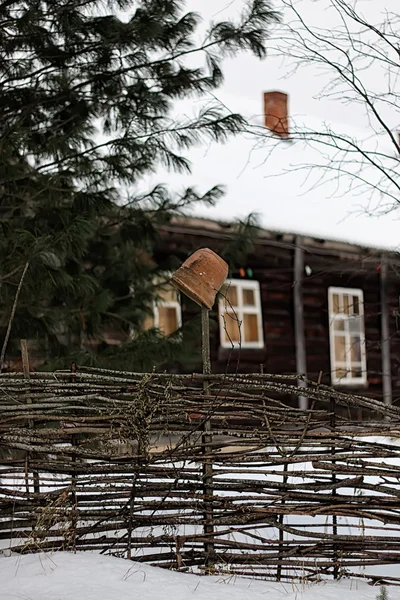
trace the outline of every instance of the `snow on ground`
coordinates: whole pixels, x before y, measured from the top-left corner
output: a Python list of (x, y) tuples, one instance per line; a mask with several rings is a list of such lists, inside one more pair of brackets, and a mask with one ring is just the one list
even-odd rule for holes
[[(380, 588), (369, 586), (365, 581), (344, 579), (338, 582), (326, 582), (314, 584), (295, 584), (256, 581), (237, 577), (201, 577), (168, 571), (127, 560), (87, 553), (61, 553), (41, 554), (5, 557), (0, 555), (0, 600), (157, 600), (161, 598), (177, 600), (243, 600), (250, 595), (253, 600), (279, 599), (294, 600), (301, 598), (308, 600), (335, 600), (343, 598), (347, 600), (375, 600)], [(400, 587), (388, 587), (389, 600), (400, 600)]]

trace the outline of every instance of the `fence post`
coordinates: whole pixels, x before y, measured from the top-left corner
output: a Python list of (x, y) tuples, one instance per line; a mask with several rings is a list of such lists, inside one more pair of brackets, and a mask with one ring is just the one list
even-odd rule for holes
[(132, 537), (134, 526), (133, 528), (134, 512), (135, 503), (136, 501), (137, 483), (140, 473), (142, 459), (141, 458), (141, 454), (143, 450), (140, 441), (138, 441), (137, 450), (137, 459), (133, 475), (128, 507), (129, 507), (128, 521), (127, 532), (127, 557), (130, 561), (132, 558)]
[[(280, 526), (278, 534), (279, 536), (278, 556), (277, 575), (276, 579), (278, 582), (281, 581), (282, 573), (282, 556), (284, 552), (284, 544), (283, 546), (284, 538), (284, 532), (282, 528), (284, 521), (284, 516), (281, 512), (278, 517), (278, 521)], [(288, 474), (287, 476), (288, 469), (288, 465), (286, 462), (283, 467), (283, 485), (285, 486), (288, 480)], [(285, 503), (285, 498), (281, 498), (281, 503), (282, 507)], [(285, 491), (285, 488), (282, 489)]]
[[(212, 536), (214, 532), (213, 519), (213, 467), (211, 459), (205, 458), (203, 462), (203, 481), (204, 503), (204, 534)], [(210, 345), (209, 324), (209, 310), (203, 304), (201, 308), (202, 326), (202, 351), (203, 375), (211, 375)], [(202, 443), (203, 453), (208, 455), (212, 450), (212, 441), (211, 422), (209, 417), (204, 421)], [(206, 556), (205, 563), (209, 573), (214, 565), (214, 543), (207, 540), (204, 545)], [(203, 379), (203, 392), (205, 398), (209, 399), (210, 395), (210, 381), (206, 378)]]
[[(71, 475), (71, 500), (72, 504), (71, 517), (72, 541), (72, 550), (75, 554), (76, 552), (77, 524), (78, 524), (77, 501), (77, 497), (76, 488), (77, 484), (76, 465), (76, 455), (73, 453), (71, 461), (73, 468)], [(71, 365), (71, 383), (76, 383), (76, 377), (77, 367), (75, 361)], [(74, 433), (71, 437), (71, 444), (73, 448), (77, 448), (78, 444), (77, 436)], [(72, 412), (75, 414), (75, 411)]]
[[(25, 380), (30, 380), (30, 373), (29, 358), (27, 340), (25, 339), (21, 339), (20, 342), (23, 373)], [(34, 493), (39, 495), (40, 491), (39, 477), (38, 472), (33, 471), (33, 479)], [(29, 463), (30, 454), (31, 453), (27, 452), (26, 459), (26, 478), (28, 483), (28, 477)], [(32, 398), (28, 393), (26, 400), (28, 404), (32, 404)], [(29, 428), (34, 428), (34, 424), (33, 420), (29, 419), (28, 424)]]
[[(283, 513), (280, 513), (277, 518), (280, 526), (278, 533), (279, 542), (278, 549), (278, 555), (277, 572), (276, 579), (278, 582), (281, 581), (282, 573), (282, 559), (284, 551), (284, 532), (282, 526), (284, 521), (284, 517)], [(286, 461), (283, 466), (283, 473), (282, 480), (283, 486), (282, 491), (285, 492), (285, 486), (288, 480), (288, 464)], [(282, 446), (280, 451), (277, 443), (276, 445), (276, 450), (280, 453), (282, 457), (286, 457), (287, 455)], [(260, 363), (260, 372), (262, 376), (264, 373), (264, 365)], [(285, 498), (281, 498), (281, 506), (284, 506), (285, 502)], [(265, 394), (263, 389), (261, 395), (264, 399)], [(264, 409), (265, 407), (265, 401), (263, 400)], [(272, 435), (271, 440), (272, 442)]]
[[(335, 433), (336, 425), (336, 402), (334, 397), (331, 397), (330, 402), (330, 420), (331, 432)], [(339, 575), (338, 558), (338, 550), (337, 545), (335, 540), (333, 540), (333, 576), (336, 581)], [(332, 518), (332, 530), (333, 536), (337, 536), (337, 515), (333, 513)], [(333, 436), (332, 441), (331, 454), (334, 455), (336, 454), (335, 436)], [(334, 487), (336, 483), (336, 474), (334, 470), (332, 470), (332, 483)], [(332, 491), (332, 495), (335, 496), (337, 495), (337, 490), (333, 487)], [(336, 461), (332, 460), (332, 465), (336, 465)]]

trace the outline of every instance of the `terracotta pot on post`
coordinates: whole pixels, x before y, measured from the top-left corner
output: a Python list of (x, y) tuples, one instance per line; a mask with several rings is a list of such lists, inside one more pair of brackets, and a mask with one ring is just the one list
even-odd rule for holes
[(228, 274), (228, 265), (223, 259), (210, 249), (204, 248), (198, 250), (192, 254), (172, 276), (172, 282), (178, 289), (195, 302), (201, 306), (211, 309), (215, 301), (216, 294), (222, 286)]
[[(211, 374), (209, 320), (209, 311), (214, 304), (216, 295), (222, 286), (228, 274), (228, 265), (224, 260), (211, 250), (207, 248), (198, 250), (188, 258), (178, 270), (172, 275), (172, 282), (180, 291), (201, 306), (202, 328), (202, 350), (203, 374), (207, 377), (203, 378), (203, 390), (204, 398), (208, 405), (211, 401), (210, 382), (207, 376)], [(211, 417), (206, 417), (203, 424), (202, 447), (203, 452), (206, 456), (203, 461), (202, 470), (203, 474), (204, 510), (204, 533), (208, 536), (214, 536), (213, 494), (213, 465), (212, 460), (209, 456), (213, 450), (213, 441), (211, 423)], [(206, 572), (211, 574), (214, 568), (215, 560), (215, 553), (214, 542), (207, 539), (204, 543)]]

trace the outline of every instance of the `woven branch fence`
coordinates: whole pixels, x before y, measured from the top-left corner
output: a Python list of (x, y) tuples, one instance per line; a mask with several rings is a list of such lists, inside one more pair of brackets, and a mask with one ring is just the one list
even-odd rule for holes
[[(205, 387), (203, 375), (137, 374), (81, 368), (78, 372), (32, 373), (28, 379), (21, 374), (0, 374), (0, 548), (24, 553), (57, 549), (98, 551), (183, 571), (237, 574), (281, 580), (314, 579), (324, 576), (342, 577), (348, 575), (367, 578), (372, 582), (400, 583), (396, 574), (400, 560), (400, 446), (395, 438), (400, 433), (400, 409), (364, 397), (340, 393), (311, 382), (297, 389), (296, 377), (268, 375), (211, 375)], [(285, 399), (300, 394), (309, 398), (309, 410), (292, 409)], [(369, 419), (358, 423), (351, 417), (361, 409)]]

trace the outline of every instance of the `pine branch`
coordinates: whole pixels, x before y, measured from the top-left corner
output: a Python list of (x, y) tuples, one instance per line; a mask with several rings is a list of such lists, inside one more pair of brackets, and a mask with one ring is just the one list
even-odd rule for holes
[[(224, 193), (220, 185), (200, 195), (194, 185), (178, 195), (157, 184), (147, 195), (134, 192), (141, 180), (162, 164), (175, 171), (191, 171), (186, 150), (207, 140), (221, 142), (244, 131), (245, 119), (221, 106), (201, 105), (204, 94), (217, 88), (223, 80), (223, 59), (244, 51), (263, 57), (270, 28), (278, 19), (268, 0), (247, 1), (241, 15), (234, 21), (212, 24), (204, 40), (197, 43), (198, 14), (184, 11), (183, 0), (138, 0), (128, 22), (119, 18), (112, 9), (117, 5), (132, 8), (128, 0), (115, 0), (112, 6), (96, 0), (65, 0), (60, 3), (41, 0), (13, 3), (0, 1), (0, 18), (3, 34), (0, 38), (0, 187), (0, 251), (3, 258), (0, 305), (1, 314), (13, 313), (8, 325), (0, 332), (6, 339), (2, 353), (15, 351), (19, 337), (34, 336), (40, 346), (37, 354), (63, 361), (74, 352), (82, 351), (87, 362), (95, 361), (95, 344), (101, 360), (108, 353), (105, 328), (118, 325), (122, 336), (132, 327), (139, 332), (145, 315), (150, 311), (156, 293), (152, 280), (159, 270), (154, 255), (159, 238), (157, 227), (199, 202), (213, 204)], [(142, 361), (139, 349), (157, 362), (176, 360), (182, 350), (181, 338), (165, 340), (153, 333), (135, 341), (135, 345), (112, 354), (116, 361), (125, 359), (124, 351), (133, 360)], [(188, 96), (200, 99), (200, 108), (195, 118), (174, 119), (173, 102)], [(29, 268), (17, 283), (26, 256), (30, 256)], [(187, 345), (190, 336), (182, 338)]]

